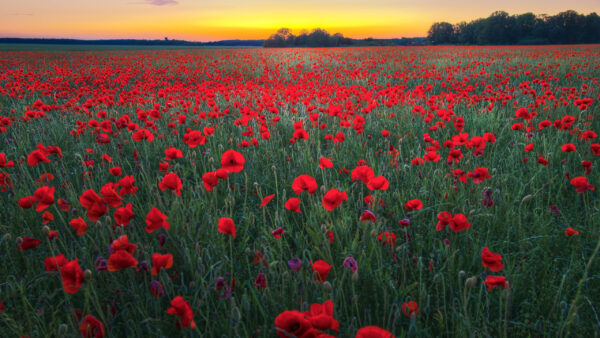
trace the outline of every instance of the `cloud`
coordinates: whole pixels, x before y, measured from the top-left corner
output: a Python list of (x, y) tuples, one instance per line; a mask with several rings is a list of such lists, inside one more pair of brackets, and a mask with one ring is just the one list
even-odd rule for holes
[(177, 5), (179, 1), (175, 0), (147, 0), (143, 2), (145, 3), (143, 4), (148, 4), (157, 6), (172, 5)]

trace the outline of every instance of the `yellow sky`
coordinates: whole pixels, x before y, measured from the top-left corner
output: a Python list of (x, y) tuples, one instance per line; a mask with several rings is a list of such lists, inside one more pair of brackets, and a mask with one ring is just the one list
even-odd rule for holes
[(91, 39), (102, 38), (128, 38), (161, 39), (165, 37), (195, 41), (209, 41), (225, 39), (264, 39), (281, 27), (289, 27), (296, 33), (302, 29), (323, 28), (331, 33), (340, 32), (347, 36), (356, 38), (373, 37), (380, 38), (424, 36), (432, 23), (438, 21), (460, 22), (487, 16), (495, 10), (504, 10), (512, 14), (527, 12), (554, 14), (569, 9), (574, 9), (581, 13), (600, 12), (600, 0), (545, 1), (541, 0), (506, 0), (502, 2), (493, 1), (457, 0), (450, 1), (438, 0), (308, 0), (301, 1), (267, 0), (252, 1), (236, 0), (215, 0), (210, 2), (202, 0), (22, 0), (16, 1), (0, 0), (0, 37), (50, 37)]

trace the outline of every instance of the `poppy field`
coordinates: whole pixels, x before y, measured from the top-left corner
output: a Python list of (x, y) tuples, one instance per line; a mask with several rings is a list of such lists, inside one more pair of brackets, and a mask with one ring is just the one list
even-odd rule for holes
[(600, 334), (600, 172), (600, 45), (577, 46), (372, 48), (38, 51), (0, 51), (0, 336), (60, 337), (235, 337), (592, 336)]

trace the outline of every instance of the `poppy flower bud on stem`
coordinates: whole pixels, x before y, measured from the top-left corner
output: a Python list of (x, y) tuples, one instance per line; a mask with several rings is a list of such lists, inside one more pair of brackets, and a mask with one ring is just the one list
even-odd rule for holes
[(49, 227), (45, 225), (45, 226), (42, 227), (42, 233), (45, 235), (43, 236), (48, 236), (50, 232), (50, 228)]
[(65, 323), (61, 324), (60, 324), (58, 328), (58, 336), (66, 336), (68, 332), (68, 328), (67, 324), (63, 324)]
[(271, 166), (271, 171), (275, 172), (276, 171), (276, 167), (274, 166), (275, 165)]
[(23, 241), (22, 237), (17, 237), (16, 240), (16, 244), (19, 245), (23, 242)]
[(323, 185), (321, 185), (320, 190), (321, 193), (324, 194), (328, 191), (327, 190), (325, 186)]
[(532, 200), (534, 196), (529, 194), (530, 195), (526, 195), (522, 200), (521, 203), (523, 204), (528, 202)]
[(326, 281), (323, 283), (323, 287), (326, 292), (332, 292), (332, 284), (331, 286), (330, 282)]
[(476, 286), (478, 280), (476, 276), (472, 276), (474, 277), (467, 278), (465, 282), (465, 287), (468, 288), (472, 288)]
[(84, 272), (84, 278), (86, 282), (90, 280), (92, 276), (92, 273), (90, 269), (86, 269)]
[(214, 158), (212, 157), (210, 157), (208, 161), (210, 162), (208, 163), (212, 163), (210, 164), (214, 163)]
[(458, 274), (459, 281), (460, 280), (462, 280), (465, 276), (466, 275), (465, 271), (461, 270), (460, 270)]

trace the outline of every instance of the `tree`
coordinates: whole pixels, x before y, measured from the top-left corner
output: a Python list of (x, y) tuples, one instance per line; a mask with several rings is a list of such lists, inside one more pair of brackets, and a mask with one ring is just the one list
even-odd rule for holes
[(454, 42), (455, 38), (454, 33), (454, 29), (453, 25), (447, 22), (435, 22), (431, 27), (428, 32), (428, 38), (432, 43), (439, 44), (446, 44)]

